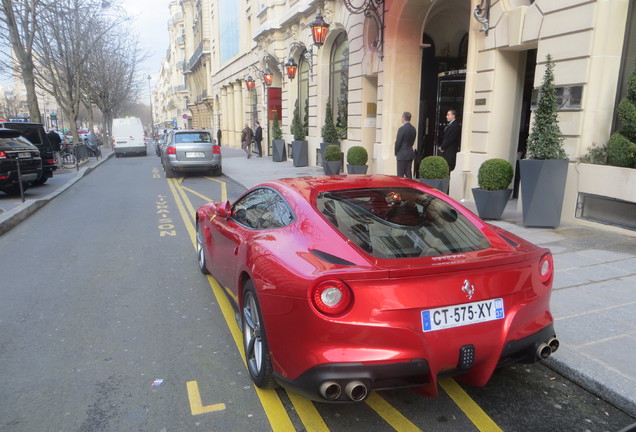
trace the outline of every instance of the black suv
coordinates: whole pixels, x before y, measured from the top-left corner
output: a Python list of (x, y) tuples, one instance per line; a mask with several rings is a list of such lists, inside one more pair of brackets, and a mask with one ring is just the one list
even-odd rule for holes
[(9, 121), (5, 122), (0, 122), (0, 128), (11, 129), (21, 132), (22, 136), (39, 149), (42, 162), (42, 175), (31, 184), (35, 185), (44, 184), (47, 180), (53, 176), (53, 172), (57, 167), (52, 149), (46, 133), (42, 124), (33, 122), (20, 122)]
[(32, 183), (42, 176), (42, 161), (38, 148), (22, 137), (20, 131), (0, 129), (0, 190), (10, 195), (15, 195), (20, 193), (20, 186), (19, 181), (22, 180), (24, 190)]

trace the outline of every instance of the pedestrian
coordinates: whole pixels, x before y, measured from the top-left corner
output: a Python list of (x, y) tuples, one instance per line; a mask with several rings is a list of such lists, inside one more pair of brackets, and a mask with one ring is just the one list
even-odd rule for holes
[(251, 144), (254, 137), (254, 133), (247, 123), (246, 123), (244, 128), (241, 133), (241, 141), (243, 150), (246, 152), (248, 160), (251, 157)]
[(52, 150), (54, 154), (54, 157), (56, 161), (58, 168), (61, 167), (60, 153), (61, 147), (61, 141), (62, 141), (60, 136), (54, 129), (50, 129), (47, 135)]
[(411, 117), (411, 113), (405, 111), (402, 115), (402, 122), (403, 124), (398, 130), (396, 139), (394, 152), (397, 160), (397, 176), (400, 177), (412, 178), (412, 167), (415, 154), (413, 147), (417, 133), (415, 127), (410, 123)]
[(217, 138), (217, 143), (220, 147), (221, 146), (221, 142), (222, 134), (220, 126), (217, 129), (217, 134), (216, 132)]
[(446, 118), (449, 123), (447, 125), (444, 130), (442, 144), (439, 148), (441, 155), (445, 158), (448, 163), (450, 171), (453, 171), (456, 165), (456, 155), (460, 148), (461, 132), (461, 126), (456, 119), (456, 110), (452, 109), (447, 112)]
[(262, 128), (259, 121), (255, 121), (255, 122), (254, 141), (256, 145), (256, 148), (258, 152), (258, 157), (262, 157), (262, 148), (261, 144), (262, 140)]

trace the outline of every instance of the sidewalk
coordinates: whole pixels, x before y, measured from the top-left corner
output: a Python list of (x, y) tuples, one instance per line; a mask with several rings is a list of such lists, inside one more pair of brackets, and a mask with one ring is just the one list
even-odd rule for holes
[[(557, 229), (524, 228), (516, 200), (510, 202), (501, 220), (492, 223), (544, 247), (550, 248), (553, 253), (556, 271), (551, 304), (557, 335), (562, 347), (545, 363), (551, 368), (636, 418), (636, 304), (636, 231), (633, 236), (571, 224), (562, 224)], [(321, 167), (294, 167), (291, 161), (275, 162), (269, 157), (247, 159), (243, 150), (222, 147), (224, 174), (248, 189), (266, 180), (324, 174)], [(466, 202), (465, 206), (475, 212), (474, 203)]]
[[(636, 234), (628, 235), (571, 224), (563, 224), (555, 229), (525, 228), (515, 201), (511, 201), (501, 220), (493, 223), (541, 246), (549, 247), (553, 252), (556, 271), (551, 307), (555, 318), (555, 328), (562, 347), (546, 362), (548, 366), (636, 418), (636, 290)], [(222, 147), (224, 174), (246, 188), (250, 188), (264, 181), (278, 178), (323, 175), (322, 167), (294, 167), (292, 161), (275, 162), (269, 157), (247, 159), (243, 150)], [(61, 170), (47, 184), (53, 191), (34, 200), (38, 188), (29, 189), (30, 200), (22, 204), (19, 200), (0, 200), (0, 235), (36, 211), (113, 155), (111, 150), (102, 148), (104, 157), (97, 161), (93, 158), (78, 170)], [(475, 212), (471, 203), (464, 204)], [(11, 201), (11, 208), (5, 207)]]

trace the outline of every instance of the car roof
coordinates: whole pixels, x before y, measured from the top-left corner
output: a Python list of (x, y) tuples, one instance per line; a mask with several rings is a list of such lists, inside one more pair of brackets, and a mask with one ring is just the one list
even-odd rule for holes
[(389, 175), (377, 175), (348, 175), (287, 178), (268, 182), (264, 185), (278, 185), (283, 188), (292, 190), (309, 200), (312, 195), (328, 191), (352, 189), (377, 188), (408, 187), (417, 187), (423, 185), (416, 181)]
[(176, 130), (172, 130), (175, 132), (173, 133), (209, 133), (211, 132), (207, 130), (193, 129), (180, 129)]
[(22, 136), (22, 132), (17, 130), (5, 128), (0, 128), (0, 138), (15, 138), (21, 136)]

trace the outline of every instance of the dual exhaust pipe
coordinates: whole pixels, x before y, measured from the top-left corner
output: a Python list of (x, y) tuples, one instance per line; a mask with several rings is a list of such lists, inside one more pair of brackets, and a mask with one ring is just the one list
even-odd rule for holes
[(550, 338), (548, 341), (539, 345), (536, 351), (536, 355), (538, 360), (543, 360), (547, 359), (550, 355), (558, 350), (560, 343), (557, 338)]
[[(365, 399), (368, 393), (368, 389), (366, 385), (360, 381), (354, 380), (347, 383), (344, 389), (346, 396), (351, 400), (355, 402), (361, 401)], [(325, 399), (331, 401), (337, 400), (342, 395), (342, 387), (338, 382), (332, 381), (326, 381), (321, 384), (319, 390), (321, 396)]]

